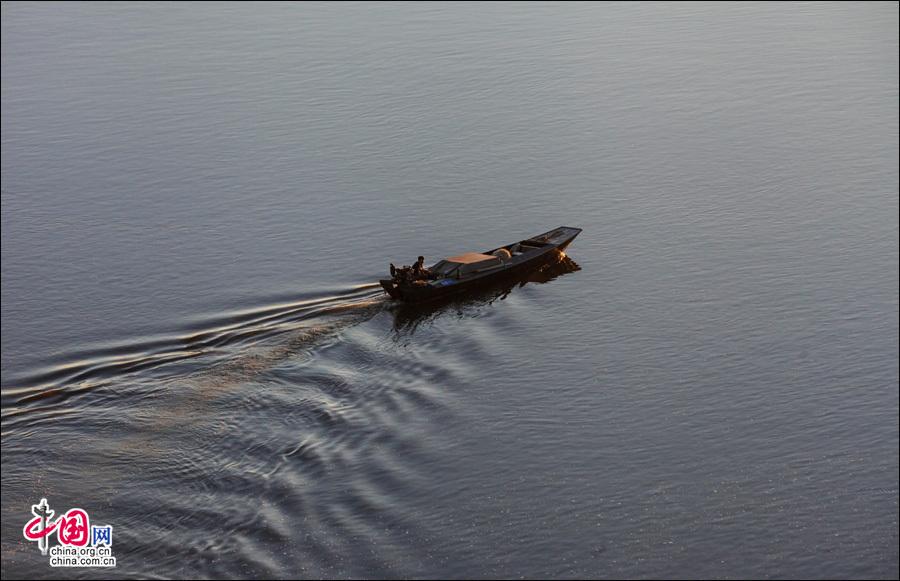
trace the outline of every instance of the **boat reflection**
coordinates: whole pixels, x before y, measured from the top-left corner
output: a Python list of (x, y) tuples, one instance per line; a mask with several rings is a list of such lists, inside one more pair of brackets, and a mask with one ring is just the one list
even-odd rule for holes
[(412, 304), (396, 302), (393, 309), (394, 322), (392, 330), (397, 339), (412, 335), (422, 324), (427, 325), (445, 316), (454, 316), (458, 319), (467, 318), (474, 315), (482, 308), (490, 305), (498, 300), (505, 300), (516, 288), (520, 288), (530, 283), (545, 284), (567, 274), (582, 270), (574, 260), (557, 250), (552, 259), (540, 268), (493, 284), (487, 287), (423, 303)]

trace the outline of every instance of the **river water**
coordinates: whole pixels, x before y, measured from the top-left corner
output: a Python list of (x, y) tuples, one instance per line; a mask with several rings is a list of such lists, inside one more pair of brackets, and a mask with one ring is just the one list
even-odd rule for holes
[[(2, 13), (2, 578), (513, 578), (898, 578), (898, 8), (896, 3), (593, 4), (309, 4), (3, 3)], [(376, 286), (390, 263), (407, 264), (500, 246), (561, 225), (584, 231), (553, 265), (501, 287), (419, 308), (391, 303)], [(42, 497), (57, 514), (80, 507), (95, 525), (111, 525), (115, 568), (56, 567), (22, 531)]]

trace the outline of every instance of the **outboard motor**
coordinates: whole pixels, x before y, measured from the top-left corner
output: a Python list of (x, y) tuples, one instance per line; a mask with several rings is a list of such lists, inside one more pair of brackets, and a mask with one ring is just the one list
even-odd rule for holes
[(398, 268), (391, 264), (390, 269), (392, 279), (392, 283), (399, 285), (410, 285), (413, 281), (412, 267), (406, 266)]

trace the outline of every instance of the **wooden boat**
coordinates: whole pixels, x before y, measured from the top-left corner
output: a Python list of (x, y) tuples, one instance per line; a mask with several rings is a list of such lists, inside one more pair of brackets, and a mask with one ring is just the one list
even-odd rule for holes
[(410, 267), (396, 268), (391, 264), (392, 278), (379, 281), (384, 290), (394, 299), (412, 303), (435, 299), (481, 287), (540, 267), (566, 248), (582, 230), (578, 228), (560, 227), (535, 237), (525, 239), (482, 253), (468, 253), (442, 260), (430, 267), (424, 275), (416, 275)]

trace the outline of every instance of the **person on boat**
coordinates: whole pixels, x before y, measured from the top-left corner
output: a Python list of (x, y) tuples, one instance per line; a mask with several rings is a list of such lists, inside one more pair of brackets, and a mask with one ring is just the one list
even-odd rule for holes
[(436, 278), (431, 271), (424, 266), (424, 256), (418, 256), (417, 262), (413, 265), (412, 270), (413, 275), (415, 280), (421, 280), (432, 279), (432, 280)]

